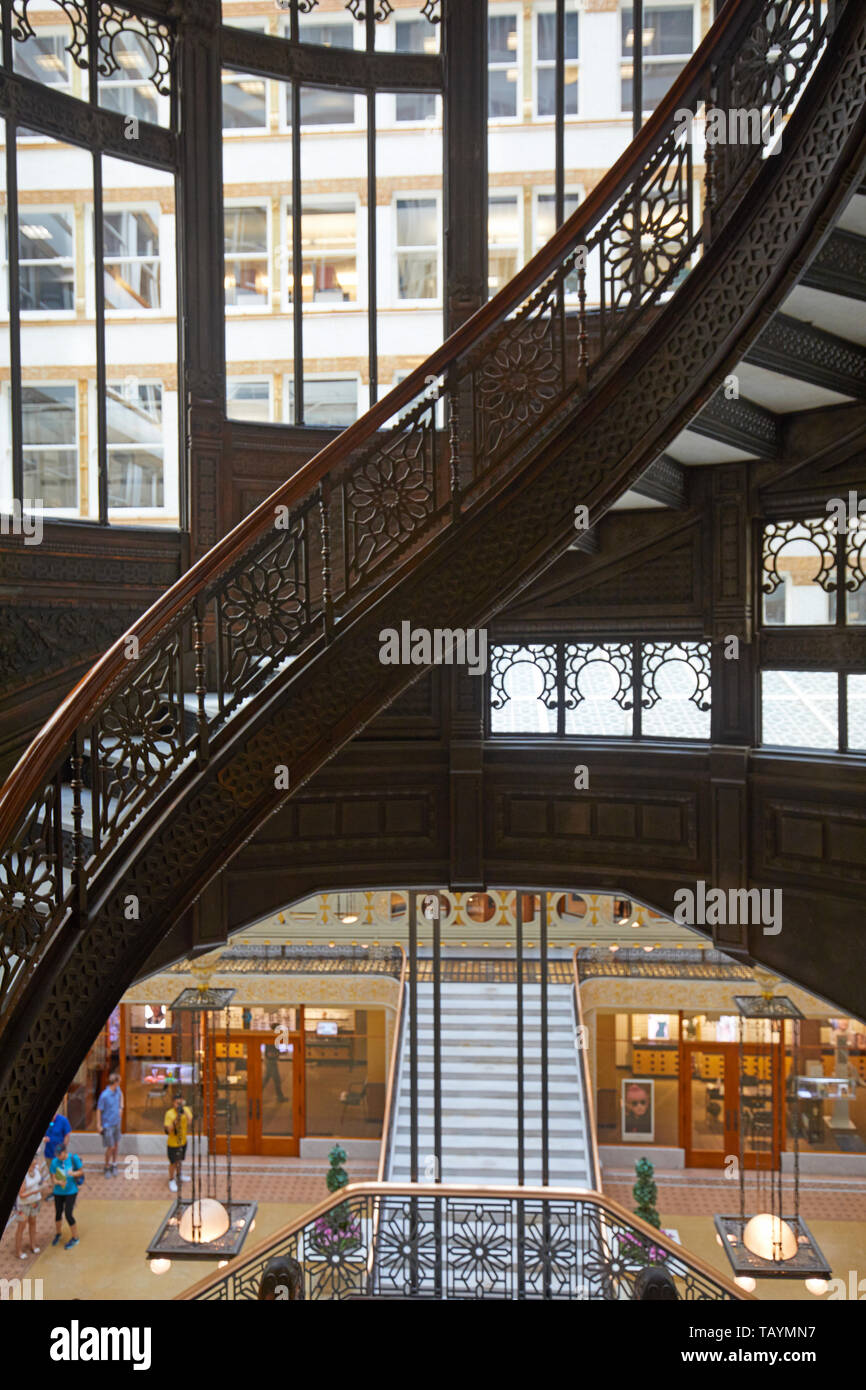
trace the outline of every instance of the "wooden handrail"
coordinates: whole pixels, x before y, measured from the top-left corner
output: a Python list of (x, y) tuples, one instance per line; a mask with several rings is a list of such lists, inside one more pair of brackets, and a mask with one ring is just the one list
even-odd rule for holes
[(763, 0), (731, 0), (644, 127), (588, 197), (547, 243), (508, 284), (449, 337), (427, 360), (310, 460), (206, 553), (123, 634), (81, 679), (43, 727), (13, 769), (0, 792), (0, 845), (5, 845), (54, 772), (76, 730), (121, 681), (130, 664), (125, 655), (130, 637), (136, 637), (142, 658), (158, 633), (171, 625), (210, 584), (242, 556), (252, 542), (273, 527), (276, 507), (292, 508), (316, 488), (334, 466), (344, 461), (400, 410), (423, 392), (430, 376), (438, 378), (541, 285), (625, 191), (680, 110), (696, 97), (720, 50), (734, 44), (761, 10)]
[[(474, 1184), (389, 1183), (378, 1181), (348, 1185), (336, 1194), (332, 1194), (308, 1211), (269, 1236), (236, 1261), (238, 1265), (250, 1264), (265, 1256), (270, 1249), (297, 1234), (334, 1208), (356, 1197), (416, 1197), (428, 1200), (433, 1197), (551, 1201), (571, 1201), (600, 1208), (613, 1219), (631, 1228), (658, 1247), (711, 1280), (737, 1300), (754, 1301), (755, 1296), (747, 1292), (697, 1254), (686, 1250), (616, 1201), (593, 1189), (549, 1187), (486, 1187)], [(222, 1282), (226, 1276), (220, 1271), (206, 1276), (188, 1289), (175, 1297), (175, 1301), (194, 1301), (203, 1293)]]
[(377, 1171), (377, 1181), (383, 1182), (389, 1142), (394, 1088), (400, 1051), (405, 992), (405, 985), (407, 970), (407, 956), (402, 944), (398, 943), (402, 958), (402, 962), (399, 985), (399, 997), (395, 1020), (394, 1038), (390, 1058), (383, 1121), (383, 1126)]
[[(596, 1181), (600, 1190), (602, 1183), (602, 1172), (598, 1149), (594, 1100), (587, 1048), (580, 1047), (582, 1077), (585, 1097), (585, 1109)], [(583, 1032), (585, 1030), (580, 993), (580, 985), (577, 964), (579, 947), (574, 949), (572, 960), (572, 966), (575, 996), (575, 1003), (578, 1025)]]

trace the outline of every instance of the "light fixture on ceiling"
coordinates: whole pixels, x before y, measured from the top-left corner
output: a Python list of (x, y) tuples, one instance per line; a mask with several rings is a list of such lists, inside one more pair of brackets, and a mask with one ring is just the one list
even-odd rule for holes
[(337, 894), (336, 915), (344, 925), (352, 925), (358, 921), (360, 914), (355, 894)]

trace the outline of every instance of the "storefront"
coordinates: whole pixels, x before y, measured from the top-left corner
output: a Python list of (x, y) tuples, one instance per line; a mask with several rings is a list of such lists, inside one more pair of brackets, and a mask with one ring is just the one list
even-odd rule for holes
[(125, 1100), (122, 1126), (124, 1134), (162, 1136), (164, 1115), (176, 1086), (198, 1087), (198, 1067), (204, 1065), (206, 1106), (205, 1131), (214, 1133), (216, 1152), (225, 1152), (229, 1133), (234, 1154), (297, 1155), (304, 1138), (380, 1140), (384, 1115), (389, 1034), (386, 1007), (359, 1007), (353, 1003), (234, 1005), (215, 1014), (215, 1038), (181, 1036), (169, 1007), (154, 998), (152, 1003), (122, 1003), (92, 1046), (67, 1094), (65, 1109), (75, 1132), (97, 1131), (96, 1102), (111, 1070), (119, 1070)]
[[(681, 1150), (684, 1167), (721, 1168), (742, 1146), (747, 1166), (754, 1166), (756, 1149), (765, 1153), (769, 1139), (774, 1158), (792, 1148), (798, 1125), (800, 1155), (866, 1157), (866, 1027), (853, 1019), (823, 1016), (803, 1018), (796, 1050), (792, 1023), (781, 1022), (768, 1043), (755, 1023), (746, 1022), (741, 1036), (739, 1016), (725, 1010), (646, 1012), (595, 1007), (590, 1015), (594, 1039), (594, 1077), (598, 1141), (600, 1145)], [(599, 981), (585, 988), (586, 993), (598, 992)], [(646, 995), (646, 985), (634, 989)]]

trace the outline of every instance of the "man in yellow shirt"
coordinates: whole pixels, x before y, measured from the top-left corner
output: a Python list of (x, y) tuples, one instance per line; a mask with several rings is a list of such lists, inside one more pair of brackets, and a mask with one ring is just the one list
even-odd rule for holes
[(178, 1182), (189, 1180), (182, 1172), (182, 1163), (186, 1154), (187, 1140), (192, 1117), (192, 1110), (185, 1105), (182, 1091), (176, 1090), (174, 1094), (174, 1106), (166, 1111), (164, 1118), (164, 1126), (167, 1137), (167, 1155), (169, 1167), (169, 1187), (172, 1192), (178, 1192)]

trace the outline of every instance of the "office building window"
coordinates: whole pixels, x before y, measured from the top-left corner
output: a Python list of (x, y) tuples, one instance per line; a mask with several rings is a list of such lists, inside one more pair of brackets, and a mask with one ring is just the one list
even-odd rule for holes
[(163, 383), (143, 383), (134, 379), (121, 382), (108, 382), (106, 401), (109, 509), (162, 509), (165, 501), (163, 413)]
[(47, 33), (41, 30), (21, 42), (14, 42), (12, 46), (14, 70), (22, 76), (59, 90), (71, 90), (71, 56), (68, 49), (72, 37), (71, 30), (61, 33), (55, 32)]
[(239, 130), (266, 130), (268, 122), (267, 101), (267, 80), (255, 75), (224, 70), (222, 74), (222, 127), (224, 131)]
[[(430, 37), (430, 26), (422, 20), (398, 20), (395, 25), (395, 48), (398, 53), (420, 53), (430, 51), (436, 52), (436, 39)], [(397, 93), (395, 99), (395, 117), (398, 122), (420, 121), (436, 117), (436, 98), (434, 94), (420, 93)], [(433, 46), (431, 51), (427, 46), (432, 42)]]
[(396, 218), (397, 274), (398, 300), (435, 300), (439, 297), (438, 248), (438, 211), (436, 198), (397, 198), (395, 206)]
[[(302, 301), (306, 304), (336, 304), (356, 301), (358, 285), (357, 258), (357, 210), (354, 200), (334, 202), (309, 200), (303, 205), (301, 240), (302, 262)], [(293, 299), (291, 263), (292, 231), (291, 215), (287, 212), (286, 228), (289, 302)]]
[(240, 421), (259, 422), (271, 422), (272, 415), (271, 383), (269, 379), (230, 377), (227, 380), (227, 413), (229, 418)]
[[(552, 11), (536, 13), (536, 63), (535, 82), (536, 114), (540, 117), (553, 117), (556, 113), (556, 65), (557, 47), (556, 14)], [(570, 12), (565, 15), (564, 73), (564, 116), (576, 116), (578, 111), (578, 16), (576, 12)]]
[(159, 213), (140, 210), (106, 208), (103, 219), (105, 306), (107, 310), (133, 311), (160, 308)]
[(160, 93), (150, 79), (154, 66), (154, 57), (152, 48), (143, 32), (136, 32), (135, 16), (125, 15), (123, 30), (114, 36), (111, 46), (112, 59), (118, 70), (99, 78), (98, 87), (99, 104), (107, 109), (156, 124), (168, 124), (168, 98)]
[[(303, 87), (300, 94), (300, 112), (302, 125), (325, 125), (354, 124), (356, 119), (355, 102), (355, 93), (344, 89)], [(353, 22), (305, 22), (302, 18), (299, 31), (301, 43), (337, 48), (354, 48)], [(291, 125), (291, 88), (287, 83), (286, 94), (286, 122)]]
[(243, 309), (260, 309), (268, 307), (269, 284), (267, 210), (264, 206), (226, 207), (224, 215), (225, 239), (225, 306)]
[(77, 389), (75, 383), (52, 385), (40, 383), (22, 385), (23, 496), (28, 499), (40, 499), (47, 510), (66, 510), (76, 508), (78, 501), (78, 466)]
[(490, 14), (488, 18), (488, 115), (490, 119), (516, 119), (518, 112), (519, 67), (519, 20), (517, 12), (505, 14)]
[[(691, 56), (694, 46), (694, 6), (682, 5), (650, 6), (644, 8), (642, 45), (643, 53), (643, 111), (654, 110)], [(633, 66), (635, 46), (633, 7), (624, 5), (621, 12), (622, 65), (621, 70), (621, 110), (629, 113), (633, 108)]]
[(492, 296), (516, 274), (520, 259), (520, 197), (516, 194), (496, 194), (488, 199), (488, 288)]
[[(308, 378), (304, 379), (304, 425), (342, 429), (358, 419), (358, 383), (356, 378)], [(294, 419), (294, 381), (286, 377), (286, 389), (284, 395), (286, 406), (286, 418), (290, 421)]]
[(38, 207), (19, 207), (19, 236), (18, 241), (20, 304), (22, 312), (35, 311), (52, 313), (73, 311), (74, 307), (75, 281), (74, 270), (74, 218), (72, 210), (52, 211)]

